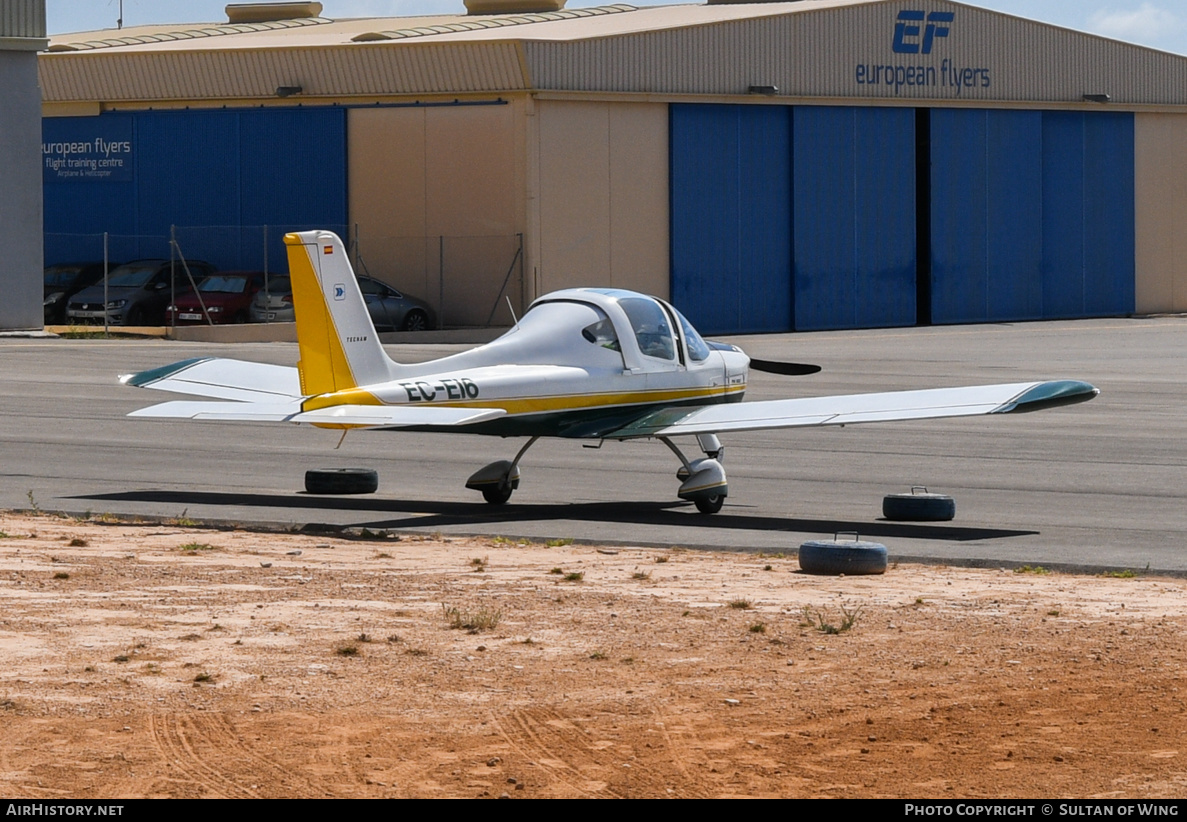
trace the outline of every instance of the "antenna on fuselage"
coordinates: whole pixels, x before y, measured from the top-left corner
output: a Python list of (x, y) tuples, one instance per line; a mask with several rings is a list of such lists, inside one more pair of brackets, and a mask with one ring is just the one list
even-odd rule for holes
[(510, 299), (509, 295), (505, 295), (505, 299), (509, 308), (509, 310), (513, 318), (514, 322), (513, 330), (518, 327), (518, 319), (514, 310), (513, 305)]

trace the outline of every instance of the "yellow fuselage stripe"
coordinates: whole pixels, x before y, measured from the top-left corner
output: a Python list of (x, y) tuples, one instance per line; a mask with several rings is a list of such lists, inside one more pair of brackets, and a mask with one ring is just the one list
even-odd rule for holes
[[(683, 389), (655, 389), (642, 391), (555, 395), (532, 397), (493, 398), (446, 402), (393, 403), (392, 405), (414, 407), (501, 408), (511, 415), (542, 413), (584, 409), (674, 402), (733, 395), (744, 392), (745, 384), (737, 385)], [(359, 389), (332, 393), (310, 398), (303, 403), (302, 410), (307, 411), (341, 405), (384, 405), (371, 392)]]

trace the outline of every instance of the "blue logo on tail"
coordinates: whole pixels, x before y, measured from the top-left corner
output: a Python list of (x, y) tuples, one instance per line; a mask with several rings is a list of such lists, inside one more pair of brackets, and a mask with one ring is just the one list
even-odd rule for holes
[(335, 301), (339, 301), (344, 300), (345, 296), (345, 289), (344, 284), (334, 284), (334, 295), (333, 297)]

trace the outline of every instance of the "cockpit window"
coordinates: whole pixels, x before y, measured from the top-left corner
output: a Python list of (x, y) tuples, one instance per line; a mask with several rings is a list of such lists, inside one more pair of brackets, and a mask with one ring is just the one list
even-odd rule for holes
[(686, 341), (689, 357), (693, 362), (702, 362), (710, 356), (710, 348), (691, 324), (679, 311), (672, 308), (680, 324)]
[(591, 343), (616, 352), (620, 351), (620, 345), (610, 318), (604, 317), (598, 321), (582, 329), (582, 336)]
[(644, 355), (667, 360), (674, 360), (676, 356), (675, 342), (666, 314), (656, 301), (644, 298), (630, 297), (618, 301), (630, 321), (641, 351)]

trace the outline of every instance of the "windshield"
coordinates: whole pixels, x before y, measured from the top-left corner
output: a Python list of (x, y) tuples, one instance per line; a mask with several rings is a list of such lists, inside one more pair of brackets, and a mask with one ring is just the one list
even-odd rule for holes
[(686, 342), (690, 359), (696, 362), (702, 362), (710, 356), (710, 348), (691, 324), (678, 310), (673, 307), (672, 308), (681, 326)]
[(44, 276), (44, 282), (46, 286), (70, 286), (82, 274), (82, 267), (66, 265), (64, 266), (53, 266), (46, 269)]
[(112, 273), (109, 279), (109, 287), (139, 287), (145, 285), (158, 270), (159, 264), (153, 263), (140, 266), (128, 265), (122, 266)]
[(630, 321), (641, 351), (644, 355), (667, 360), (675, 360), (676, 350), (673, 335), (665, 312), (654, 300), (642, 297), (625, 297), (618, 301)]
[(269, 280), (267, 284), (267, 293), (280, 295), (292, 292), (290, 277), (286, 275), (273, 275)]
[(208, 277), (199, 284), (198, 289), (204, 293), (230, 293), (234, 294), (243, 293), (248, 287), (248, 278), (239, 276), (231, 276), (213, 275)]

